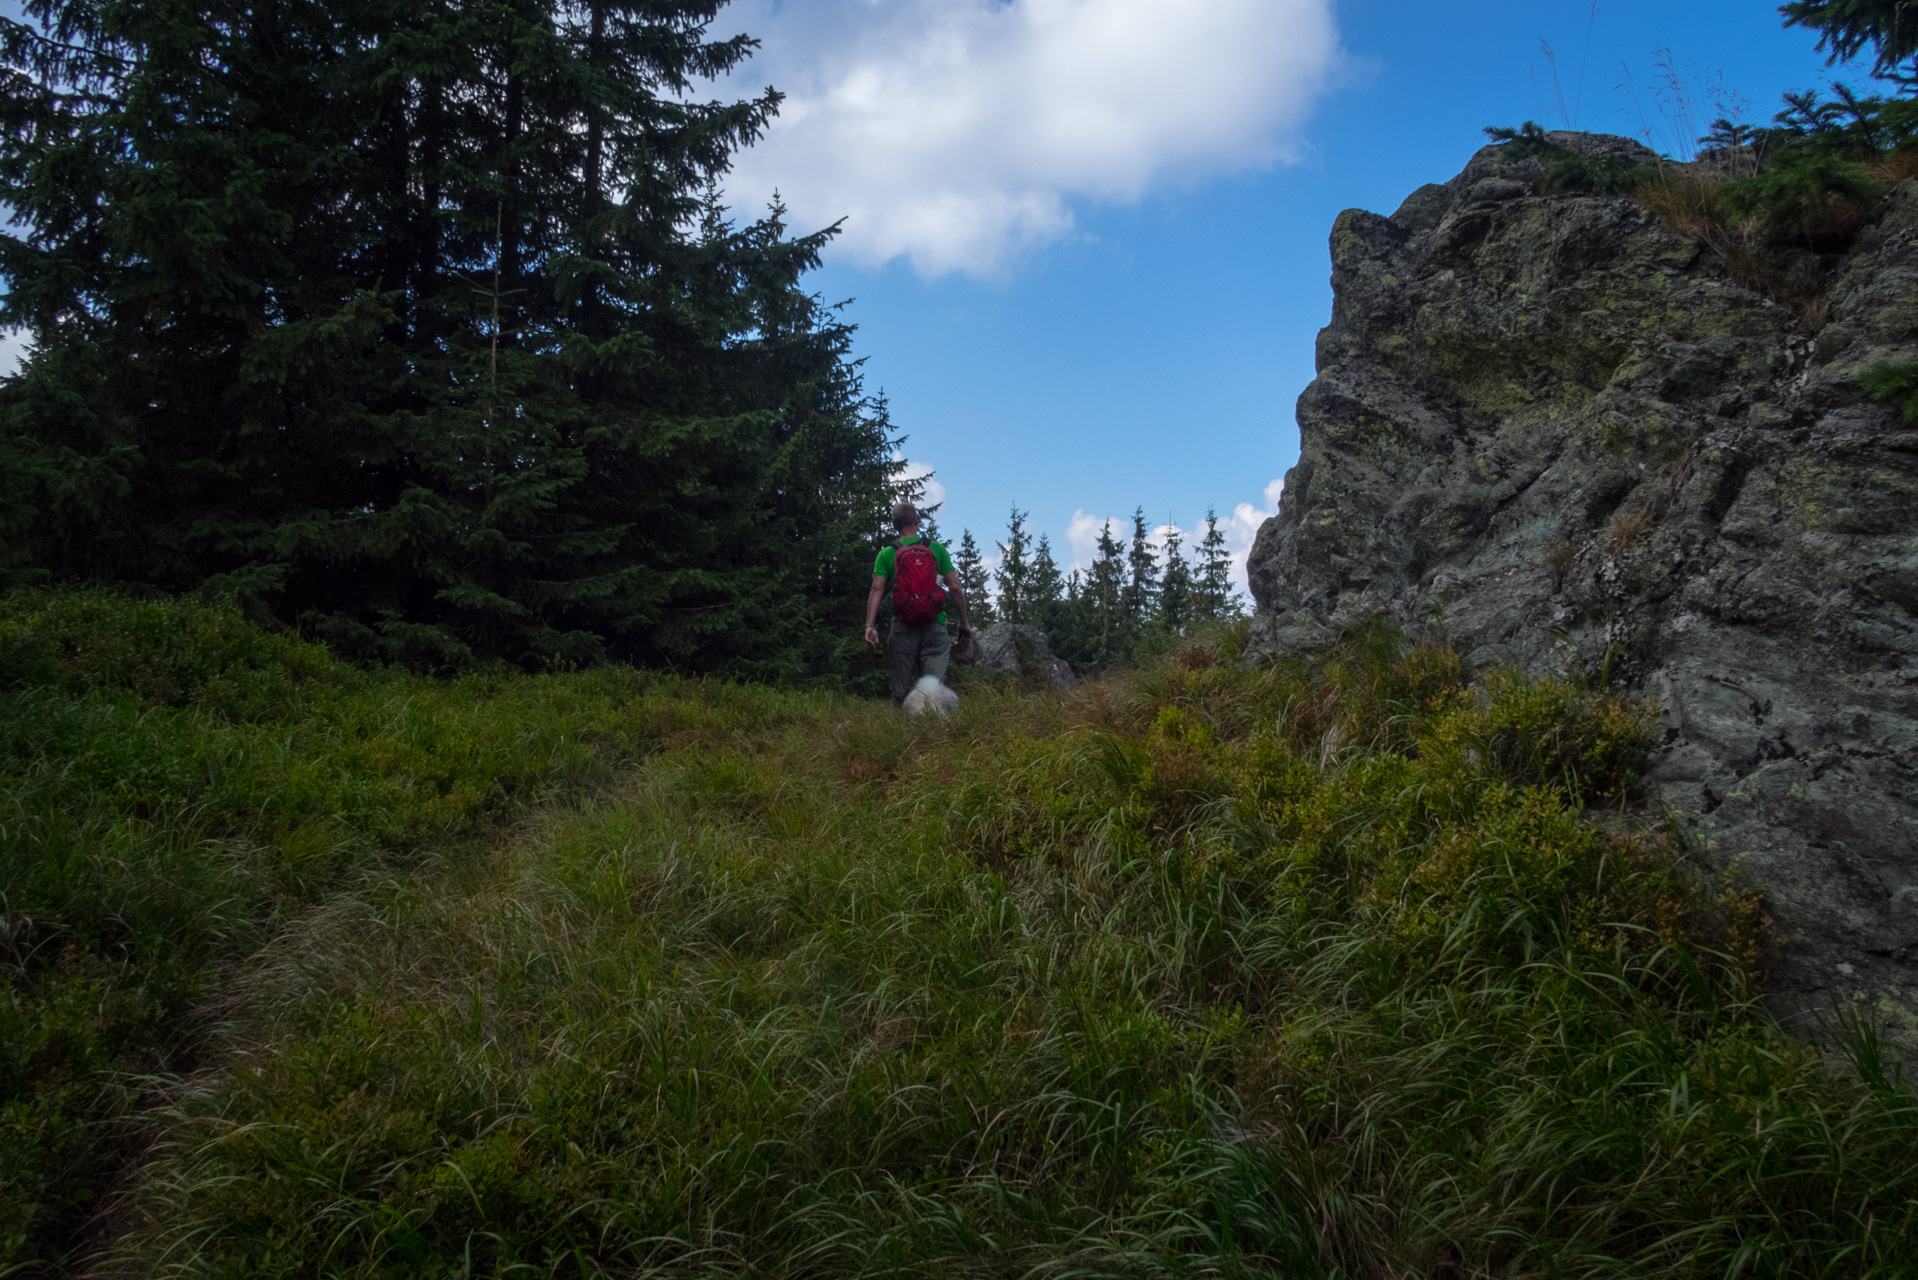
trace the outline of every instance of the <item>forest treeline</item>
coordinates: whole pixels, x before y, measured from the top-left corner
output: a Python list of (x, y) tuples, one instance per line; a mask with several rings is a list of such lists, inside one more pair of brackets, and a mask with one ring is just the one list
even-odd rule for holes
[[(445, 670), (492, 658), (540, 669), (614, 659), (755, 678), (870, 682), (854, 622), (886, 508), (924, 485), (905, 476), (884, 399), (865, 394), (847, 323), (801, 285), (834, 230), (793, 236), (779, 208), (744, 226), (728, 219), (716, 191), (735, 151), (759, 138), (780, 100), (702, 101), (699, 88), (751, 55), (750, 38), (707, 39), (718, 2), (251, 6), (35, 1), (22, 22), (0, 20), (0, 193), (18, 220), (0, 239), (1, 322), (29, 330), (34, 350), (0, 391), (0, 582), (101, 581), (236, 599), (256, 620), (291, 627), (351, 657)], [(1190, 626), (1235, 610), (1216, 519), (1190, 561), (1175, 536), (1159, 555), (1138, 518), (1130, 546), (1106, 531), (1090, 570), (1065, 574), (1018, 512), (990, 581), (968, 536), (959, 561), (982, 617), (1035, 623), (1082, 669), (1127, 665)]]
[(1026, 511), (1011, 509), (1005, 541), (996, 543), (997, 561), (990, 565), (970, 530), (965, 528), (952, 556), (977, 626), (1003, 622), (1036, 626), (1047, 633), (1050, 649), (1084, 672), (1132, 666), (1162, 652), (1198, 625), (1241, 617), (1244, 603), (1231, 581), (1232, 559), (1215, 511), (1208, 511), (1202, 533), (1188, 550), (1185, 531), (1168, 524), (1157, 543), (1140, 507), (1132, 515), (1129, 539), (1115, 536), (1112, 520), (1101, 525), (1093, 561), (1085, 570), (1061, 568), (1046, 533), (1033, 534)]
[[(235, 599), (257, 620), (295, 629), (350, 656), (444, 670), (491, 658), (543, 669), (612, 659), (753, 678), (858, 683), (874, 674), (857, 641), (857, 609), (887, 505), (924, 487), (906, 476), (884, 399), (865, 392), (846, 321), (802, 284), (834, 229), (794, 235), (777, 206), (751, 222), (731, 218), (716, 193), (734, 153), (762, 136), (781, 95), (715, 100), (708, 87), (751, 55), (751, 37), (709, 38), (721, 0), (244, 4), (171, 0), (28, 0), (21, 21), (0, 17), (0, 195), (12, 216), (0, 239), (0, 326), (27, 330), (33, 349), (19, 374), (0, 382), (0, 583), (111, 582)], [(1892, 0), (1796, 0), (1783, 11), (1837, 58), (1869, 52), (1890, 97), (1798, 95), (1771, 131), (1723, 123), (1707, 141), (1726, 173), (1653, 183), (1556, 146), (1537, 129), (1502, 131), (1553, 187), (1634, 188), (1675, 226), (1720, 251), (1733, 275), (1818, 318), (1821, 262), (1857, 228), (1876, 193), (1914, 169), (1912, 64), (1918, 29)], [(989, 584), (975, 547), (963, 573), (1003, 617), (1043, 626), (1077, 666), (1121, 666), (1195, 621), (1233, 612), (1218, 546), (1153, 562), (1137, 518), (1130, 547), (1109, 533), (1092, 568), (1062, 576), (1047, 544), (1015, 527)], [(1918, 373), (1876, 370), (1885, 394), (1908, 395)]]
[(864, 393), (846, 322), (801, 286), (833, 229), (794, 236), (777, 207), (750, 223), (729, 219), (716, 194), (732, 154), (761, 135), (781, 97), (709, 101), (707, 85), (748, 58), (756, 42), (707, 34), (721, 0), (250, 4), (131, 0), (30, 0), (24, 22), (0, 19), (0, 194), (15, 222), (0, 238), (1, 324), (30, 332), (32, 355), (0, 388), (0, 569), (10, 581), (108, 581), (233, 597), (258, 619), (295, 627), (349, 655), (440, 669), (498, 657), (534, 668), (612, 659), (761, 678), (843, 679), (857, 661), (856, 613), (885, 508), (918, 489), (903, 477), (883, 400)]

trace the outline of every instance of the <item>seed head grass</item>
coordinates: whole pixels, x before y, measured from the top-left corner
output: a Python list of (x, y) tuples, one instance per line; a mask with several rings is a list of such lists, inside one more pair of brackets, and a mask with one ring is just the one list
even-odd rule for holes
[[(262, 639), (339, 680), (308, 679), (214, 713), (186, 691), (211, 686), (216, 669), (139, 696), (47, 668), (19, 695), (154, 720), (150, 755), (187, 750), (186, 737), (287, 743), (196, 757), (195, 831), (116, 871), (92, 835), (17, 881), (74, 939), (187, 866), (223, 892), (178, 900), (213, 905), (147, 929), (191, 941), (197, 980), (183, 984), (180, 1016), (202, 1020), (188, 1057), (164, 1033), (144, 1041), (157, 1085), (131, 1090), (118, 1116), (138, 1141), (89, 1264), (103, 1276), (1910, 1276), (1918, 1205), (1918, 1104), (1867, 1021), (1841, 1010), (1823, 1047), (1784, 1037), (1760, 1004), (1767, 936), (1762, 894), (1733, 876), (1713, 875), (1658, 820), (1638, 775), (1653, 723), (1648, 708), (1602, 691), (1504, 673), (1467, 684), (1454, 654), (1408, 646), (1387, 628), (1312, 661), (1244, 667), (1242, 632), (1219, 631), (1147, 670), (1041, 694), (963, 681), (960, 709), (907, 721), (883, 706), (819, 693), (674, 680), (624, 671), (437, 682), (335, 665), (292, 639)], [(71, 827), (175, 823), (162, 804), (140, 819), (70, 748), (43, 751)], [(18, 964), (12, 999), (53, 1026), (60, 1019), (58, 963)], [(116, 942), (76, 942), (85, 964), (158, 971), (164, 964)], [(274, 809), (261, 790), (306, 769), (311, 811)], [(473, 799), (416, 817), (403, 779), (424, 801), (470, 787)], [(393, 728), (397, 700), (441, 736)], [(321, 829), (305, 852), (284, 853), (288, 832)]]

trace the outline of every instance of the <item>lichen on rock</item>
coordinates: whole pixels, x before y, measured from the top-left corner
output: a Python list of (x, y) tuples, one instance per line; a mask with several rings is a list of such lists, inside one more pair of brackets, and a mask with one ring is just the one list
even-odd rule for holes
[[(1280, 513), (1260, 529), (1247, 568), (1256, 605), (1251, 650), (1266, 654), (1321, 646), (1363, 619), (1386, 614), (1415, 635), (1439, 627), (1472, 666), (1597, 671), (1657, 702), (1664, 732), (1649, 784), (1716, 867), (1740, 864), (1766, 891), (1781, 932), (1774, 979), (1787, 1014), (1853, 994), (1870, 1000), (1909, 1052), (1918, 1051), (1918, 477), (1918, 436), (1859, 383), (1867, 368), (1918, 360), (1918, 179), (1900, 184), (1829, 278), (1829, 321), (1813, 333), (1800, 316), (1731, 279), (1715, 257), (1626, 196), (1544, 195), (1488, 146), (1450, 183), (1419, 188), (1391, 217), (1351, 210), (1332, 229), (1333, 315), (1317, 344), (1317, 378), (1299, 399), (1300, 461), (1287, 476)], [(1554, 135), (1576, 147), (1624, 152), (1637, 144), (1589, 135)]]

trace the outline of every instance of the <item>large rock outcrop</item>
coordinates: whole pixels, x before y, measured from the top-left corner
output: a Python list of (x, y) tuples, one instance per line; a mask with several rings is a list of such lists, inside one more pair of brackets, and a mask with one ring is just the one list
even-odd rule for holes
[[(1775, 981), (1786, 1008), (1815, 1008), (1835, 994), (1866, 993), (1908, 1051), (1918, 1046), (1918, 434), (1860, 386), (1859, 375), (1876, 362), (1918, 360), (1918, 180), (1901, 184), (1830, 276), (1828, 319), (1820, 327), (1730, 280), (1713, 253), (1672, 233), (1630, 197), (1544, 196), (1487, 148), (1452, 182), (1420, 188), (1391, 217), (1347, 210), (1332, 229), (1334, 316), (1317, 341), (1317, 378), (1300, 398), (1301, 456), (1251, 554), (1255, 646), (1268, 652), (1314, 646), (1367, 615), (1390, 614), (1412, 632), (1441, 627), (1473, 665), (1600, 669), (1658, 701), (1664, 737), (1650, 780), (1716, 864), (1741, 863), (1765, 886), (1783, 935)], [(1630, 148), (1624, 140), (1567, 135), (1575, 148)]]

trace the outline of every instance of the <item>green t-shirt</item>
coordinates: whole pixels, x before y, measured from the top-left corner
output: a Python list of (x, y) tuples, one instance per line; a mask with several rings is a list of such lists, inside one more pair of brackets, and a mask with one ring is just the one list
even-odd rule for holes
[[(875, 577), (893, 578), (897, 549), (895, 545), (889, 544), (880, 551), (875, 561), (873, 572)], [(927, 543), (933, 554), (937, 571), (942, 578), (955, 571), (946, 546), (927, 539)], [(943, 626), (947, 621), (947, 615), (943, 610), (934, 621)], [(922, 540), (918, 537), (898, 540), (909, 544)]]

